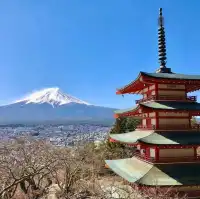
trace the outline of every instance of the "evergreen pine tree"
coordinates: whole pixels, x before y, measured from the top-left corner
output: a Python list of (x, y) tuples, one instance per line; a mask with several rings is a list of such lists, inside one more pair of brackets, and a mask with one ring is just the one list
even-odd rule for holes
[[(119, 134), (126, 133), (132, 131), (134, 131), (139, 123), (139, 120), (133, 117), (119, 117), (121, 118), (117, 118), (114, 124), (112, 129), (111, 129), (109, 133), (112, 134)], [(115, 147), (123, 148), (126, 146), (123, 144), (112, 142), (111, 143), (108, 139), (107, 141), (107, 144), (108, 148), (113, 149), (117, 148)]]
[(138, 125), (140, 122), (140, 120), (136, 118), (132, 117), (128, 117), (126, 123), (127, 130), (126, 128), (126, 130), (130, 132), (135, 130)]
[(119, 117), (121, 118), (117, 118), (113, 127), (110, 132), (110, 134), (119, 134), (127, 132), (127, 118), (123, 117)]

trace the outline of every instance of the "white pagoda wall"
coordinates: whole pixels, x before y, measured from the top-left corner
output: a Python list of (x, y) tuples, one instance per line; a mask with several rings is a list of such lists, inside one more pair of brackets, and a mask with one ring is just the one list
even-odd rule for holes
[(151, 119), (151, 124), (154, 125), (156, 125), (156, 119), (154, 118)]
[(155, 112), (151, 112), (150, 114), (149, 112), (149, 117), (155, 117), (156, 115), (156, 113)]
[(142, 121), (142, 125), (145, 126), (146, 126), (146, 119), (143, 119)]

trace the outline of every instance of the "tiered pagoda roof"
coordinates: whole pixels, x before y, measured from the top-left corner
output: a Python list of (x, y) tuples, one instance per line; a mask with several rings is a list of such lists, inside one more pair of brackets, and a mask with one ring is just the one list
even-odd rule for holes
[(116, 142), (120, 142), (126, 144), (140, 143), (143, 143), (157, 145), (200, 145), (200, 133), (195, 131), (164, 131), (146, 130), (137, 130), (132, 132), (121, 134), (110, 134), (110, 138), (114, 141)]
[(191, 92), (200, 89), (200, 75), (189, 75), (174, 73), (154, 73), (140, 72), (137, 78), (133, 81), (123, 87), (117, 89), (116, 95), (117, 94), (122, 94), (133, 93), (137, 94), (138, 93), (140, 94), (142, 89), (146, 87), (147, 87), (147, 85), (160, 81), (161, 78), (164, 84), (165, 83), (174, 83), (172, 82), (179, 84), (186, 84), (186, 91)]
[[(196, 96), (187, 96), (187, 92), (192, 92), (200, 89), (200, 75), (188, 75), (173, 73), (170, 68), (166, 68), (166, 49), (164, 23), (161, 8), (160, 10), (158, 35), (159, 39), (159, 58), (160, 68), (154, 73), (140, 72), (136, 80), (121, 88), (117, 89), (117, 94), (143, 94), (143, 99), (137, 101), (136, 106), (131, 108), (115, 111), (115, 117), (129, 116), (142, 118), (142, 125), (137, 127), (135, 131), (122, 134), (110, 134), (110, 139), (114, 142), (120, 142), (127, 145), (137, 146), (137, 151), (132, 158), (113, 160), (106, 160), (107, 166), (120, 176), (129, 182), (147, 186), (193, 186), (200, 186), (200, 154), (197, 154), (197, 149), (200, 145), (200, 125), (193, 126), (191, 123), (192, 116), (200, 115), (200, 103), (196, 103)], [(200, 187), (196, 187), (197, 191), (200, 191)], [(181, 154), (178, 155), (178, 149)], [(185, 154), (190, 156), (184, 157)], [(149, 129), (149, 123), (151, 126)]]
[(115, 111), (115, 117), (126, 116), (133, 115), (137, 115), (140, 113), (136, 111), (141, 108), (144, 108), (152, 110), (152, 109), (157, 110), (165, 110), (169, 111), (167, 112), (176, 110), (185, 111), (200, 111), (200, 103), (194, 102), (187, 102), (169, 101), (146, 101), (148, 102), (144, 102), (138, 103), (140, 104), (131, 108), (118, 110)]
[(176, 186), (185, 185), (183, 186), (192, 185), (199, 185), (200, 183), (200, 174), (199, 170), (200, 166), (200, 163), (193, 163), (187, 164), (189, 163), (163, 164), (155, 164), (155, 165), (139, 159), (135, 157), (131, 158), (118, 160), (106, 160), (106, 162), (113, 171), (131, 183), (136, 183), (142, 185), (153, 186), (151, 185), (162, 186)]

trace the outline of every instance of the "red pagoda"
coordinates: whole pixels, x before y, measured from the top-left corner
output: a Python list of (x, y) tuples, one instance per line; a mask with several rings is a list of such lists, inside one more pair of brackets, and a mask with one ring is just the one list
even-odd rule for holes
[(136, 117), (140, 117), (142, 122), (135, 131), (122, 134), (110, 134), (110, 142), (119, 142), (136, 148), (132, 158), (113, 160), (106, 160), (106, 165), (117, 174), (126, 180), (130, 184), (136, 184), (142, 188), (149, 188), (159, 186), (162, 190), (171, 187), (170, 189), (185, 193), (191, 198), (200, 198), (200, 157), (198, 154), (198, 148), (200, 145), (200, 125), (193, 125), (191, 122), (192, 117), (200, 115), (200, 105), (197, 101), (196, 96), (188, 96), (189, 93), (200, 89), (200, 75), (188, 75), (173, 73), (170, 68), (166, 67), (166, 55), (165, 32), (162, 13), (162, 9), (160, 9), (159, 18), (158, 38), (159, 46), (159, 58), (160, 68), (154, 73), (140, 72), (137, 78), (129, 84), (117, 90), (116, 94), (139, 94), (144, 95), (142, 99), (136, 101), (136, 106), (125, 110), (120, 110), (115, 112), (115, 117), (127, 116)]

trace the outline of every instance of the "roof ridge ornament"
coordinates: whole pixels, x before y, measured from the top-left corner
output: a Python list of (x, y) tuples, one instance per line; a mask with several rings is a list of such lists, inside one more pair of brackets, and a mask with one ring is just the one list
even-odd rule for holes
[(167, 60), (166, 53), (166, 48), (165, 33), (164, 22), (164, 18), (162, 14), (162, 8), (160, 8), (159, 11), (158, 26), (159, 24), (158, 31), (158, 57), (159, 57), (158, 59), (160, 64), (160, 68), (155, 72), (160, 73), (172, 73), (171, 70), (171, 68), (167, 68), (166, 65), (167, 61), (165, 60)]

